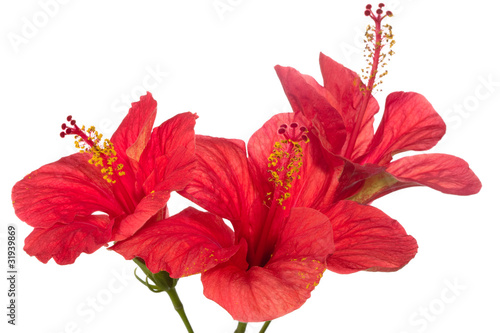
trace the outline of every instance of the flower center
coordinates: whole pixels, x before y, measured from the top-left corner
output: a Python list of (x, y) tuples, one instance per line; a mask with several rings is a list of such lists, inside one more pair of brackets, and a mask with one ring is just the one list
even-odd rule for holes
[(104, 179), (109, 183), (116, 184), (116, 175), (121, 176), (125, 175), (123, 168), (123, 164), (116, 164), (117, 158), (113, 143), (108, 139), (102, 140), (102, 135), (97, 132), (94, 126), (92, 126), (86, 129), (85, 126), (79, 127), (76, 125), (76, 121), (70, 116), (67, 117), (68, 124), (64, 123), (61, 126), (63, 131), (59, 134), (63, 138), (68, 135), (75, 135), (75, 147), (80, 150), (81, 153), (91, 153), (92, 157), (88, 162), (96, 167), (100, 167)]
[[(392, 32), (392, 28), (389, 24), (382, 25), (382, 20), (386, 17), (392, 17), (394, 13), (381, 9), (386, 6), (381, 2), (374, 14), (371, 5), (367, 5), (364, 14), (369, 17), (374, 21), (375, 25), (368, 25), (365, 35), (365, 57), (368, 63), (366, 68), (362, 70), (362, 78), (367, 81), (366, 86), (360, 86), (360, 90), (363, 94), (363, 98), (356, 118), (355, 125), (348, 146), (346, 150), (345, 157), (350, 158), (353, 152), (357, 138), (359, 134), (366, 110), (372, 93), (376, 87), (382, 83), (381, 79), (389, 73), (384, 69), (390, 56), (394, 54), (392, 48), (395, 43), (394, 37)], [(388, 46), (389, 50), (387, 53), (382, 52), (385, 46)], [(385, 70), (379, 71), (379, 66)]]

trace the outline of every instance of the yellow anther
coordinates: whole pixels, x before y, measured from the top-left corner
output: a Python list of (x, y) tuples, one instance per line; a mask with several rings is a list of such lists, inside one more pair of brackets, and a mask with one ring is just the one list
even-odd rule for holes
[(107, 163), (108, 165), (112, 165), (117, 159), (117, 157), (111, 157), (113, 158), (109, 158)]
[[(270, 176), (269, 181), (274, 183), (275, 190), (274, 190), (276, 202), (285, 209), (284, 201), (290, 198), (291, 194), (289, 191), (292, 187), (294, 180), (299, 178), (298, 173), (302, 165), (303, 151), (301, 145), (297, 142), (289, 139), (278, 142), (275, 142), (273, 150), (268, 159), (270, 163), (268, 164)], [(271, 196), (273, 192), (269, 192), (266, 196)]]
[[(391, 48), (395, 45), (394, 36), (392, 32), (392, 28), (389, 24), (381, 25), (376, 24), (378, 26), (369, 25), (366, 30), (365, 35), (365, 53), (364, 57), (366, 58), (368, 64), (366, 68), (362, 70), (362, 78), (367, 81), (366, 88), (360, 87), (360, 90), (365, 94), (367, 90), (370, 93), (374, 92), (375, 88), (382, 83), (381, 78), (387, 74), (387, 71), (380, 71), (378, 67), (383, 68), (386, 66), (389, 59), (395, 52)], [(385, 47), (390, 48), (386, 53), (382, 52)]]
[(107, 173), (108, 175), (112, 175), (112, 171), (113, 171), (112, 167), (108, 167), (110, 168), (103, 168), (101, 169), (101, 173)]
[(101, 167), (101, 173), (104, 174), (103, 178), (109, 183), (116, 183), (112, 176), (116, 173), (120, 176), (126, 175), (124, 170), (123, 172), (124, 165), (120, 163), (119, 165), (114, 166), (118, 159), (113, 143), (109, 139), (105, 139), (102, 143), (102, 134), (97, 132), (95, 126), (91, 126), (86, 129), (83, 125), (80, 129), (76, 125), (71, 124), (75, 126), (72, 130), (72, 134), (75, 135), (76, 139), (74, 143), (76, 148), (83, 152), (92, 154), (92, 157), (87, 161), (91, 164), (97, 167)]

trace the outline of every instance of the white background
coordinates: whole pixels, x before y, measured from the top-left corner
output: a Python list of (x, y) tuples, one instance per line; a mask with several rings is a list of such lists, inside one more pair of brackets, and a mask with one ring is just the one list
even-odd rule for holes
[[(198, 113), (197, 133), (247, 140), (272, 114), (291, 110), (273, 68), (277, 64), (292, 66), (321, 80), (318, 61), (320, 51), (358, 72), (364, 66), (359, 39), (369, 21), (363, 14), (366, 1), (344, 1), (236, 0), (160, 1), (146, 0), (1, 1), (0, 14), (0, 78), (2, 165), (0, 194), (1, 216), (0, 240), (2, 276), (6, 275), (6, 225), (15, 224), (18, 229), (18, 326), (7, 325), (7, 280), (0, 279), (1, 328), (13, 332), (65, 333), (74, 332), (185, 332), (166, 294), (152, 294), (132, 278), (134, 265), (115, 253), (102, 249), (91, 255), (81, 255), (74, 265), (58, 266), (52, 261), (45, 265), (22, 252), (22, 241), (32, 229), (15, 217), (9, 194), (14, 183), (33, 170), (72, 152), (72, 140), (59, 138), (60, 125), (69, 113), (82, 124), (95, 125), (109, 138), (131, 103), (147, 87), (158, 102), (157, 125), (177, 113), (187, 111)], [(373, 204), (401, 222), (419, 243), (419, 253), (404, 269), (395, 273), (358, 273), (344, 276), (327, 272), (303, 308), (273, 322), (267, 332), (402, 333), (427, 332), (499, 332), (500, 292), (498, 281), (500, 219), (498, 212), (498, 178), (500, 78), (497, 2), (488, 0), (464, 1), (399, 0), (385, 3), (396, 15), (387, 21), (392, 25), (397, 44), (381, 92), (376, 95), (382, 108), (386, 94), (396, 90), (415, 91), (427, 97), (449, 125), (447, 134), (433, 151), (457, 155), (467, 160), (484, 184), (480, 194), (469, 197), (450, 196), (424, 188), (412, 188), (384, 197)], [(178, 290), (196, 332), (233, 332), (237, 325), (221, 307), (203, 297), (199, 275), (180, 280)], [(172, 213), (182, 210), (188, 203), (174, 198), (169, 204)], [(246, 332), (257, 333), (261, 325), (250, 324)], [(213, 4), (226, 5), (226, 12), (217, 11)]]

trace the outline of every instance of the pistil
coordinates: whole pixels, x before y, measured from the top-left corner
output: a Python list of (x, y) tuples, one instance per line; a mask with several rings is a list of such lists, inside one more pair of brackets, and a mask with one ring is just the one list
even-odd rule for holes
[(264, 203), (269, 209), (266, 220), (262, 226), (260, 231), (255, 254), (249, 261), (252, 265), (263, 266), (268, 260), (274, 248), (274, 244), (277, 239), (277, 234), (282, 226), (282, 224), (289, 214), (289, 208), (293, 206), (292, 198), (292, 188), (297, 179), (300, 179), (299, 171), (303, 164), (302, 160), (303, 156), (302, 144), (310, 141), (306, 134), (308, 132), (306, 128), (296, 123), (291, 123), (290, 125), (282, 124), (276, 132), (284, 138), (282, 140), (275, 142), (273, 150), (268, 159), (268, 165), (270, 176), (268, 180), (274, 184), (274, 190), (268, 193)]
[(124, 185), (120, 180), (120, 177), (125, 175), (124, 165), (120, 163), (116, 164), (118, 157), (113, 144), (110, 140), (106, 139), (102, 142), (102, 134), (98, 133), (93, 125), (85, 130), (85, 126), (79, 127), (71, 116), (67, 117), (68, 124), (64, 123), (61, 125), (62, 131), (60, 134), (61, 138), (65, 138), (68, 135), (75, 135), (75, 147), (82, 153), (89, 153), (93, 155), (88, 162), (94, 166), (99, 167), (104, 179), (115, 188), (115, 194), (122, 199), (125, 204), (124, 208), (128, 213), (132, 213), (135, 209), (136, 203)]
[[(385, 61), (387, 55), (392, 56), (394, 52), (391, 50), (386, 54), (382, 52), (383, 47), (387, 45), (392, 48), (395, 43), (392, 32), (392, 27), (387, 24), (382, 26), (382, 20), (387, 16), (392, 17), (393, 15), (391, 11), (384, 12), (382, 8), (386, 6), (381, 2), (378, 8), (374, 14), (371, 5), (367, 5), (364, 14), (369, 17), (375, 22), (375, 26), (368, 26), (367, 30), (365, 34), (367, 44), (365, 48), (368, 65), (367, 70), (362, 70), (364, 79), (367, 80), (366, 88), (361, 87), (360, 89), (363, 94), (361, 104), (356, 117), (355, 126), (352, 132), (345, 155), (347, 158), (351, 158), (363, 121), (370, 98), (375, 88), (382, 83), (381, 78), (388, 74), (386, 70), (379, 75), (379, 65), (384, 68), (387, 64)], [(378, 78), (379, 82), (376, 81)]]

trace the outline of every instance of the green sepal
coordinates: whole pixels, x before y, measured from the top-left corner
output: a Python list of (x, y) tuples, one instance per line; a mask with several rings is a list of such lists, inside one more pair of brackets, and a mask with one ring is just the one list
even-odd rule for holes
[[(172, 289), (176, 286), (178, 279), (171, 278), (167, 271), (161, 271), (157, 273), (152, 273), (146, 266), (144, 261), (140, 258), (137, 257), (132, 260), (139, 266), (146, 276), (146, 281), (139, 278), (134, 271), (134, 274), (138, 280), (152, 291), (155, 292), (167, 291)], [(152, 285), (148, 280), (148, 279), (154, 282)]]
[(146, 281), (145, 281), (138, 277), (136, 273), (137, 269), (137, 267), (134, 271), (134, 274), (138, 281), (139, 281), (144, 285), (151, 291), (155, 293), (159, 293), (163, 291), (164, 290), (159, 289), (156, 285), (152, 284), (149, 283), (149, 278), (150, 277), (146, 276)]

